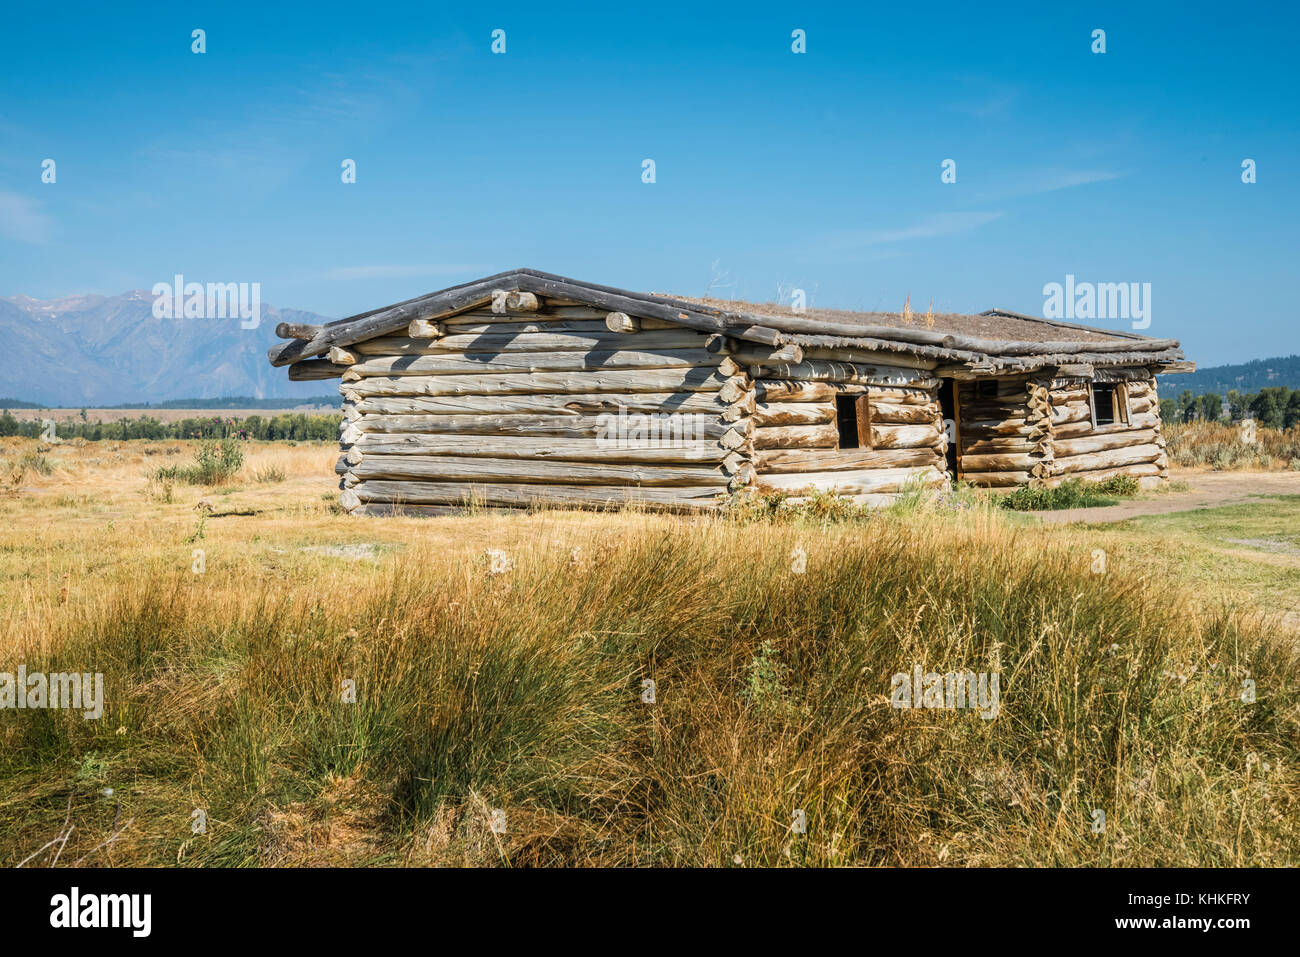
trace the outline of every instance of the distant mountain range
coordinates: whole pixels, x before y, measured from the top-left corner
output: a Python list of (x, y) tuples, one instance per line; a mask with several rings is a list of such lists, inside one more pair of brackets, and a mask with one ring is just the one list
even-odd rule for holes
[(1160, 395), (1164, 398), (1175, 398), (1185, 390), (1190, 390), (1196, 396), (1212, 392), (1224, 397), (1231, 389), (1243, 394), (1258, 393), (1262, 388), (1284, 386), (1291, 389), (1300, 389), (1300, 355), (1255, 360), (1239, 364), (1202, 368), (1192, 373), (1160, 377)]
[(158, 319), (153, 316), (153, 295), (138, 289), (118, 296), (85, 295), (42, 301), (23, 296), (0, 299), (0, 342), (5, 353), (7, 371), (0, 393), (44, 406), (98, 407), (196, 397), (250, 396), (261, 399), (278, 398), (302, 399), (328, 393), (330, 382), (288, 382), (286, 369), (270, 367), (266, 350), (277, 341), (273, 330), (279, 321), (319, 324), (330, 320), (314, 313), (262, 305), (260, 325), (253, 329), (241, 329), (239, 319)]

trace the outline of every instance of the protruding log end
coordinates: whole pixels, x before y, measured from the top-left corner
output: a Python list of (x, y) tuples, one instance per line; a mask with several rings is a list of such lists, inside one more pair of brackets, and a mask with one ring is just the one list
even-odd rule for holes
[(518, 312), (537, 312), (540, 306), (540, 302), (537, 296), (533, 293), (518, 291), (509, 291), (504, 299), (507, 310)]
[(320, 334), (324, 330), (323, 326), (298, 323), (282, 322), (275, 327), (275, 333), (278, 338), (287, 339), (309, 340)]
[(515, 290), (492, 290), (491, 311), (495, 314), (505, 314), (509, 312), (536, 312), (540, 307), (540, 302), (536, 294)]
[(750, 391), (751, 385), (748, 377), (738, 375), (727, 379), (720, 391), (719, 395), (723, 402), (732, 403), (739, 401)]
[(731, 353), (735, 347), (735, 341), (728, 336), (718, 333), (707, 336), (705, 343), (705, 348), (707, 352), (726, 355)]
[(614, 332), (625, 333), (637, 333), (641, 328), (639, 320), (621, 312), (611, 312), (606, 315), (605, 323), (608, 329)]
[(434, 321), (422, 319), (411, 320), (408, 329), (408, 337), (416, 339), (437, 339), (445, 334), (445, 327)]
[(730, 356), (726, 356), (720, 363), (718, 368), (721, 375), (728, 377), (732, 377), (741, 374), (743, 370)]

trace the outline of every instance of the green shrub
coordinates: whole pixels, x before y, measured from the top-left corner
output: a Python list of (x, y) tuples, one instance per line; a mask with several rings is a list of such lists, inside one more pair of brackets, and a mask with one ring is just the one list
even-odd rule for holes
[(1138, 492), (1139, 486), (1137, 479), (1126, 475), (1118, 475), (1101, 482), (1087, 483), (1078, 478), (1069, 479), (1054, 487), (1020, 487), (1002, 497), (999, 504), (1005, 509), (1020, 511), (1038, 511), (1115, 505), (1121, 497), (1130, 497)]

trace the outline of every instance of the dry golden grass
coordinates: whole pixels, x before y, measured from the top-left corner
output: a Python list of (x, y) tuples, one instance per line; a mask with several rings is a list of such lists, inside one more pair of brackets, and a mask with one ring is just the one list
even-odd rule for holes
[[(0, 864), (19, 862), (73, 824), (60, 864), (596, 864), (647, 865), (1296, 864), (1300, 664), (1292, 637), (1251, 612), (1192, 594), (1146, 568), (1139, 543), (1116, 544), (1106, 575), (1091, 574), (1097, 531), (1017, 525), (992, 508), (882, 515), (861, 525), (743, 523), (634, 513), (477, 514), (441, 519), (358, 520), (339, 514), (333, 502), (333, 446), (252, 445), (237, 483), (219, 488), (173, 487), (171, 503), (144, 477), (159, 461), (189, 461), (192, 442), (56, 445), (45, 452), (51, 468), (0, 499), (0, 669), (103, 671), (108, 688), (102, 721), (51, 711), (0, 712)], [(890, 676), (917, 663), (929, 670), (1001, 671), (1001, 714), (891, 709)], [(3, 461), (33, 451), (36, 443), (10, 440), (0, 446)], [(806, 811), (808, 834), (791, 833), (792, 810)], [(493, 575), (489, 550), (505, 552), (510, 569)], [(1257, 682), (1256, 704), (1238, 700), (1243, 679)], [(657, 682), (657, 704), (641, 703), (642, 680)], [(275, 465), (285, 481), (255, 482), (253, 475)], [(1093, 809), (1106, 810), (1106, 834), (1092, 834)], [(207, 833), (191, 832), (193, 809), (207, 813)], [(356, 703), (339, 700), (343, 680), (356, 681)], [(807, 553), (807, 573), (792, 572), (794, 549)], [(509, 822), (503, 835), (488, 826), (498, 808)]]
[(1192, 423), (1171, 423), (1163, 426), (1170, 461), (1175, 465), (1185, 467), (1207, 466), (1217, 470), (1238, 469), (1285, 469), (1300, 470), (1300, 425), (1287, 430), (1257, 427), (1250, 434), (1241, 426), (1218, 423), (1196, 422)]

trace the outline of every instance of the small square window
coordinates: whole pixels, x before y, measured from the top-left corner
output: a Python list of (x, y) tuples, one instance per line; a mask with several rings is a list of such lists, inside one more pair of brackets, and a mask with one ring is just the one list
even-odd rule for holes
[(1096, 427), (1115, 424), (1119, 420), (1118, 409), (1118, 390), (1115, 384), (1104, 384), (1096, 383), (1092, 387), (1093, 425)]

